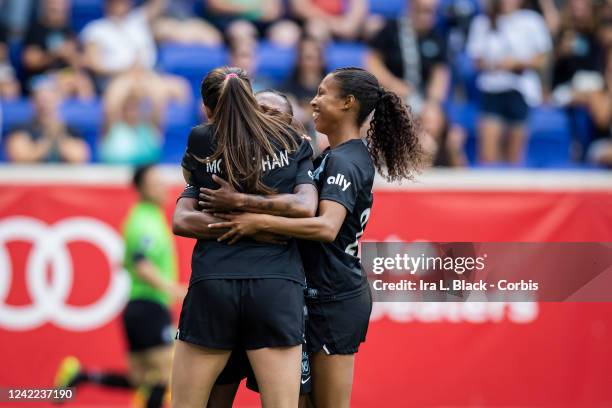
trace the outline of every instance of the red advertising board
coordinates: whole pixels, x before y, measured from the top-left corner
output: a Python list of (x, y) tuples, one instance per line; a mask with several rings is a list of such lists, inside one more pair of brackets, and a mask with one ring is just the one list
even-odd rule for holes
[[(375, 305), (367, 341), (358, 354), (352, 407), (487, 406), (532, 406), (603, 407), (612, 405), (612, 304), (594, 303), (488, 303), (388, 303)], [(49, 387), (59, 360), (66, 355), (75, 355), (89, 368), (125, 370), (126, 346), (118, 319), (125, 297), (125, 276), (120, 270), (122, 246), (119, 233), (123, 219), (136, 197), (125, 185), (41, 184), (20, 185), (13, 183), (0, 186), (0, 387)], [(364, 239), (375, 241), (394, 240), (536, 242), (612, 241), (612, 191), (600, 190), (485, 190), (481, 189), (389, 190), (376, 190), (373, 211)], [(129, 406), (131, 394), (105, 391), (89, 386), (79, 389), (74, 406)], [(192, 240), (176, 239), (182, 281), (188, 280)], [(236, 406), (258, 406), (257, 396), (249, 391), (240, 391)]]

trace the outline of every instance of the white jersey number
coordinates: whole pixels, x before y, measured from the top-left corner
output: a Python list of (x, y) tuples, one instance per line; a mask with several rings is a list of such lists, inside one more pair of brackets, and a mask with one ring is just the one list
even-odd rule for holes
[(356, 234), (355, 241), (346, 247), (345, 252), (353, 256), (358, 256), (358, 244), (359, 240), (363, 234), (366, 225), (369, 219), (371, 210), (372, 209), (368, 208), (361, 213), (360, 218), (361, 231)]

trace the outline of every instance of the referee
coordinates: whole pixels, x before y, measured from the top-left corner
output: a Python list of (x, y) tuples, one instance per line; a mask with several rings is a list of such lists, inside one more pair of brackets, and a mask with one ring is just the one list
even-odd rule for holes
[(182, 301), (187, 289), (177, 282), (177, 267), (173, 238), (163, 210), (167, 195), (167, 190), (163, 177), (153, 164), (136, 168), (133, 177), (133, 184), (139, 195), (139, 200), (130, 210), (123, 226), (123, 236), (125, 243), (124, 265), (130, 277), (131, 285), (128, 302), (122, 315), (123, 324), (129, 348), (129, 372), (127, 376), (115, 373), (102, 373), (83, 370), (75, 357), (67, 357), (62, 363), (56, 379), (56, 387), (73, 387), (85, 382), (89, 382), (108, 387), (138, 389), (146, 401), (146, 408), (157, 408), (162, 407), (169, 379), (172, 363), (173, 328), (169, 308), (173, 303)]

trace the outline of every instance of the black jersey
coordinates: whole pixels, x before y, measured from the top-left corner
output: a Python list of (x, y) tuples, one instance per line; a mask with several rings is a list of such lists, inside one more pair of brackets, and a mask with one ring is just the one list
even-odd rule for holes
[[(190, 284), (205, 279), (276, 278), (290, 279), (304, 284), (304, 272), (296, 242), (293, 238), (286, 244), (272, 244), (260, 243), (248, 238), (244, 238), (232, 245), (214, 240), (198, 240), (194, 248), (192, 259), (192, 272)], [(224, 173), (222, 159), (211, 161), (205, 160), (214, 153), (216, 146), (211, 124), (194, 127), (189, 136), (187, 149), (181, 165), (191, 173), (191, 180), (180, 197), (199, 198), (199, 187), (214, 189), (220, 187), (211, 179), (214, 173), (223, 179)], [(262, 161), (262, 182), (280, 194), (292, 193), (297, 184), (313, 183), (310, 175), (313, 169), (311, 159), (313, 152), (308, 141), (301, 141), (295, 152), (278, 149), (273, 157), (264, 157)]]
[(359, 295), (367, 286), (367, 280), (358, 257), (358, 240), (362, 235), (370, 215), (373, 199), (372, 190), (375, 172), (374, 166), (367, 147), (359, 138), (345, 142), (333, 149), (326, 149), (314, 162), (314, 169), (312, 176), (319, 190), (319, 200), (328, 200), (338, 202), (346, 208), (347, 215), (334, 242), (328, 243), (300, 240), (299, 245), (306, 273), (309, 295), (321, 300), (337, 300)]

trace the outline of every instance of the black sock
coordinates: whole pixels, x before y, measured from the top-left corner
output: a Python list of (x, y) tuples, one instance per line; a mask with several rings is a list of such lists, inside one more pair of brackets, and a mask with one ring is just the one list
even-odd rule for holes
[(132, 388), (131, 384), (126, 376), (122, 374), (112, 373), (92, 373), (88, 375), (88, 379), (92, 382), (96, 384), (108, 387), (128, 389)]
[(89, 381), (89, 377), (87, 373), (83, 371), (81, 371), (76, 374), (74, 378), (73, 378), (66, 384), (66, 388), (71, 388), (76, 387), (85, 382)]
[(152, 387), (150, 391), (149, 397), (147, 401), (146, 408), (159, 408), (162, 406), (166, 389), (166, 385), (162, 384), (159, 384)]

